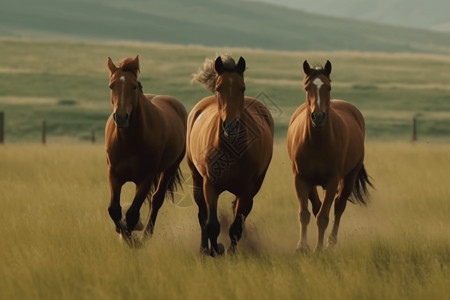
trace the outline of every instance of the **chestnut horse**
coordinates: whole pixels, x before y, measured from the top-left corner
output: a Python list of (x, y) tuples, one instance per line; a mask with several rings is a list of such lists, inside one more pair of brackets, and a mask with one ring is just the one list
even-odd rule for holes
[(245, 70), (245, 60), (241, 57), (237, 63), (229, 56), (223, 58), (219, 56), (216, 60), (206, 59), (204, 69), (193, 75), (193, 80), (203, 84), (215, 95), (201, 99), (191, 111), (188, 118), (187, 147), (187, 161), (192, 173), (194, 197), (199, 209), (198, 216), (201, 229), (201, 251), (206, 254), (215, 255), (224, 253), (224, 248), (222, 244), (218, 244), (217, 239), (220, 232), (220, 226), (217, 214), (218, 197), (224, 191), (228, 191), (237, 196), (233, 203), (234, 220), (229, 229), (229, 235), (232, 242), (228, 252), (233, 253), (242, 234), (245, 220), (252, 209), (254, 197), (260, 189), (272, 157), (273, 145), (274, 124), (270, 112), (262, 103), (255, 99), (244, 96), (245, 86), (243, 74)]
[[(299, 213), (299, 219), (301, 230), (300, 239), (297, 250), (302, 251), (309, 250), (307, 242), (307, 229), (310, 219), (310, 213), (308, 207), (308, 197), (312, 204), (312, 209), (317, 221), (318, 231), (317, 251), (323, 249), (324, 234), (329, 222), (329, 214), (335, 195), (335, 218), (333, 227), (328, 240), (330, 246), (337, 242), (337, 236), (341, 217), (346, 207), (347, 200), (353, 194), (352, 200), (365, 205), (365, 197), (368, 196), (367, 184), (371, 185), (363, 163), (364, 157), (364, 146), (365, 124), (364, 119), (360, 111), (350, 103), (340, 100), (332, 100), (330, 95), (331, 85), (330, 75), (331, 71), (331, 64), (328, 60), (324, 68), (320, 67), (311, 68), (306, 60), (302, 66), (305, 74), (304, 87), (306, 91), (306, 102), (299, 107), (292, 116), (288, 129), (287, 140), (288, 151), (292, 164), (295, 180), (295, 186), (300, 208)], [(319, 198), (316, 186), (321, 186), (324, 192), (323, 203)]]
[[(106, 124), (105, 133), (105, 139), (107, 162), (109, 167), (108, 172), (111, 195), (111, 200), (108, 210), (111, 218), (116, 226), (116, 230), (131, 246), (135, 242), (130, 235), (140, 219), (140, 209), (145, 199), (154, 190), (150, 205), (150, 218), (145, 230), (145, 236), (152, 235), (157, 215), (167, 192), (172, 196), (175, 189), (180, 182), (180, 172), (179, 165), (185, 154), (185, 149), (187, 113), (183, 105), (177, 100), (171, 96), (144, 95), (141, 84), (138, 80), (139, 62), (137, 57), (123, 59), (117, 67), (109, 57), (107, 64), (110, 74), (109, 86), (111, 90), (111, 99), (113, 111)], [(126, 214), (126, 222), (122, 221), (122, 213), (120, 203), (120, 197), (122, 186), (127, 182), (133, 182), (137, 185), (134, 199)]]

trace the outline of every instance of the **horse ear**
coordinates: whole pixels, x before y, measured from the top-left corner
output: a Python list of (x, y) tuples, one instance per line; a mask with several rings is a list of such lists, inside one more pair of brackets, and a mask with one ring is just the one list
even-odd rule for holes
[(309, 75), (311, 70), (310, 67), (309, 63), (308, 63), (306, 59), (303, 64), (303, 70), (306, 75)]
[(135, 59), (133, 61), (131, 66), (134, 71), (135, 69), (135, 73), (137, 77), (137, 73), (140, 71), (139, 62), (139, 56), (137, 55)]
[(111, 75), (117, 70), (117, 68), (110, 57), (108, 57), (107, 66), (110, 72), (110, 76)]
[(328, 59), (327, 62), (326, 62), (324, 70), (325, 70), (325, 75), (326, 73), (327, 77), (329, 77), (332, 69), (331, 63)]
[(245, 59), (241, 56), (239, 60), (237, 65), (237, 69), (238, 73), (239, 73), (243, 74), (246, 68), (246, 64)]
[(220, 75), (223, 73), (224, 69), (223, 61), (222, 60), (220, 56), (218, 56), (215, 61), (215, 69), (219, 76)]

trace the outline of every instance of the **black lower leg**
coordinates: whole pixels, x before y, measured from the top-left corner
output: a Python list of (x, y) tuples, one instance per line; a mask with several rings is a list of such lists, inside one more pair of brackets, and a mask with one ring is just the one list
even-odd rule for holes
[(235, 247), (240, 239), (241, 239), (244, 227), (244, 222), (245, 218), (243, 214), (238, 214), (230, 227), (229, 234), (231, 241), (231, 247)]

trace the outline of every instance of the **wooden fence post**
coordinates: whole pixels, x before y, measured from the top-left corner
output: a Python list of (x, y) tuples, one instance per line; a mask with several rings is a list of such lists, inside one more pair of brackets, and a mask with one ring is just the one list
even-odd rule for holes
[(417, 124), (416, 124), (417, 122), (416, 117), (413, 117), (412, 120), (412, 142), (416, 142), (417, 140)]
[(46, 143), (46, 122), (47, 121), (43, 120), (42, 125), (42, 144), (45, 145)]
[(91, 139), (92, 144), (95, 144), (95, 130), (92, 130)]
[(2, 111), (0, 111), (0, 144), (3, 144), (4, 142), (4, 112)]

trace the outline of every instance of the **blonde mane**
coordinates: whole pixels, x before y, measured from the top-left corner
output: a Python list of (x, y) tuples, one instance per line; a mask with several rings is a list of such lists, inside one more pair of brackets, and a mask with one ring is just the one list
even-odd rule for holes
[[(191, 82), (197, 82), (201, 84), (209, 91), (214, 94), (216, 90), (217, 73), (215, 69), (215, 59), (206, 58), (203, 65), (203, 69), (201, 68), (198, 69), (197, 73), (192, 74), (192, 78)], [(236, 67), (236, 63), (232, 57), (228, 55), (220, 55), (222, 59), (224, 66), (224, 71), (234, 71)]]

